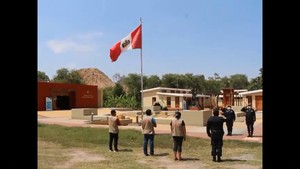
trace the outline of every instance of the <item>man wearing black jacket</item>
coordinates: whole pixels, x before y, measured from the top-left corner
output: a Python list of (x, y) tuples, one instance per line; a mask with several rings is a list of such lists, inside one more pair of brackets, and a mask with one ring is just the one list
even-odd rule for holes
[[(225, 118), (221, 117), (219, 117), (219, 108), (217, 107), (213, 109), (213, 116), (209, 117), (206, 128), (207, 135), (210, 137), (211, 141), (211, 154), (213, 157), (213, 161), (216, 162), (216, 161), (221, 162), (222, 151), (223, 141), (224, 130), (223, 129), (223, 124), (226, 120)], [(216, 158), (217, 155), (217, 160)]]
[(235, 118), (235, 113), (233, 109), (232, 111), (232, 107), (229, 105), (228, 104), (227, 108), (223, 114), (226, 118), (227, 134), (227, 136), (232, 136), (233, 123), (234, 123), (236, 116)]
[(248, 135), (247, 137), (253, 137), (254, 125), (255, 120), (256, 122), (256, 115), (255, 110), (251, 107), (251, 103), (250, 105), (249, 103), (247, 107), (244, 107), (240, 110), (243, 111), (247, 114), (245, 114), (245, 119), (247, 127)]

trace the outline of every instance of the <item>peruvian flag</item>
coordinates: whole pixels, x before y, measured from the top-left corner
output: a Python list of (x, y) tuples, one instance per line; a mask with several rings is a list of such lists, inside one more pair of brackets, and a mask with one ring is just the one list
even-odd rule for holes
[(137, 28), (124, 38), (118, 42), (112, 47), (110, 49), (110, 57), (112, 62), (116, 61), (121, 53), (125, 51), (140, 48), (142, 48), (142, 28), (141, 23)]

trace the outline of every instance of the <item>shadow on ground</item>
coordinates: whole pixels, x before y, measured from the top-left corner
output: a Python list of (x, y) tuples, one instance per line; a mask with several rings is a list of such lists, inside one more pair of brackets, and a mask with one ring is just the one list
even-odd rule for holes
[(192, 161), (201, 160), (199, 158), (182, 158), (181, 161)]
[(247, 160), (233, 159), (222, 159), (222, 162), (246, 162)]

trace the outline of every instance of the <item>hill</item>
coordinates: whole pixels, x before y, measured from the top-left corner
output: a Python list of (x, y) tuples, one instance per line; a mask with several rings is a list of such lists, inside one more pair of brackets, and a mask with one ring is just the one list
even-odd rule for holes
[(83, 80), (85, 84), (90, 85), (97, 85), (99, 89), (100, 88), (105, 88), (114, 86), (115, 84), (108, 76), (98, 69), (96, 68), (83, 68), (78, 70), (79, 74)]

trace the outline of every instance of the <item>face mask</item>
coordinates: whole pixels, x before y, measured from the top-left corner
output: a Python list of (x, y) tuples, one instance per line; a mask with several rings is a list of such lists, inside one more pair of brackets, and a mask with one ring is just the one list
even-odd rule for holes
[(230, 106), (229, 108), (228, 106), (228, 110), (231, 110)]

